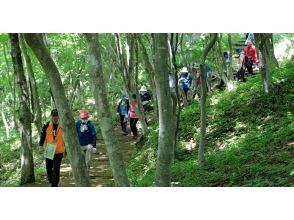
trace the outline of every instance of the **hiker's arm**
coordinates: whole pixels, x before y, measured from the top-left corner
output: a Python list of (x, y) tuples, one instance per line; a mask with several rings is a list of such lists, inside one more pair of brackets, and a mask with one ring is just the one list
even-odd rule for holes
[(96, 134), (96, 130), (93, 124), (91, 123), (90, 127), (91, 125), (92, 138), (92, 144), (95, 149), (96, 147), (96, 141), (97, 135)]

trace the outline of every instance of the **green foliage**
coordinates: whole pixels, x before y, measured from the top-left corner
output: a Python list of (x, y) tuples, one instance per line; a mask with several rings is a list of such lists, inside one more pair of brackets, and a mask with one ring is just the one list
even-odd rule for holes
[[(235, 90), (216, 93), (209, 97), (207, 110), (208, 118), (206, 162), (202, 167), (197, 164), (197, 151), (186, 151), (180, 143), (179, 151), (172, 167), (172, 185), (177, 186), (294, 186), (294, 109), (293, 98), (294, 90), (293, 86), (294, 80), (294, 63), (290, 62), (283, 68), (273, 71), (273, 90), (270, 95), (263, 92), (260, 75), (252, 77), (245, 83), (239, 84)], [(181, 111), (180, 140), (182, 142), (191, 138), (199, 142), (198, 136), (200, 124), (199, 103), (194, 103)], [(153, 184), (155, 165), (149, 166), (144, 156), (139, 160), (129, 162), (133, 165), (128, 167), (132, 182), (137, 186), (149, 186)], [(145, 150), (152, 149), (154, 158), (148, 159), (154, 161), (157, 139), (151, 138)], [(141, 173), (142, 167), (149, 172)], [(149, 145), (153, 147), (148, 149)]]

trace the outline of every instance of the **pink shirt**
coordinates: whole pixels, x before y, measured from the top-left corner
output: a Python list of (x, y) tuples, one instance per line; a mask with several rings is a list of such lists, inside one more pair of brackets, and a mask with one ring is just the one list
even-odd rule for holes
[[(137, 114), (135, 112), (135, 108), (134, 106), (138, 107), (138, 105), (137, 101), (134, 101), (130, 103), (129, 108), (128, 117), (131, 118), (139, 118)], [(142, 105), (141, 106), (141, 110), (144, 111), (144, 109)]]

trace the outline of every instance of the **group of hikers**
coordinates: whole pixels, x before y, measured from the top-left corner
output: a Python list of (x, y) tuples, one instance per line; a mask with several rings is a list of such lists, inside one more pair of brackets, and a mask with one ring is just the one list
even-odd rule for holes
[[(122, 94), (119, 102), (117, 106), (117, 112), (120, 118), (120, 122), (122, 131), (124, 135), (128, 135), (127, 126), (128, 122), (128, 118), (129, 120), (131, 132), (135, 140), (138, 136), (138, 133), (137, 124), (139, 120), (139, 117), (135, 110), (135, 109), (139, 109), (139, 101), (136, 94), (132, 94), (132, 99), (130, 102), (127, 94)], [(146, 124), (148, 125), (148, 122), (146, 116), (146, 112), (150, 112), (150, 111), (154, 110), (152, 103), (153, 98), (152, 93), (145, 85), (142, 85), (139, 91), (140, 107), (140, 109), (142, 112), (144, 116)]]
[[(64, 152), (64, 143), (62, 135), (62, 129), (59, 123), (57, 109), (53, 109), (51, 112), (52, 119), (43, 126), (40, 137), (39, 146), (39, 152), (43, 151), (43, 146), (45, 147), (46, 167), (48, 180), (53, 188), (59, 185), (60, 167)], [(117, 107), (117, 112), (120, 118), (120, 123), (123, 134), (128, 136), (128, 131), (127, 126), (129, 121), (131, 132), (134, 139), (137, 139), (138, 135), (137, 122), (138, 124), (139, 117), (135, 110), (141, 109), (145, 119), (147, 125), (146, 112), (154, 110), (151, 104), (152, 100), (152, 93), (143, 85), (139, 91), (140, 99), (141, 102), (138, 101), (136, 94), (132, 94), (131, 100), (130, 102), (127, 95), (123, 93)], [(90, 169), (91, 154), (96, 151), (96, 130), (93, 124), (89, 119), (89, 113), (84, 110), (80, 112), (80, 119), (75, 122), (80, 146), (82, 154), (85, 158), (87, 169)], [(197, 95), (200, 98), (200, 88), (201, 82), (200, 71), (200, 67), (196, 65), (193, 65), (190, 73), (187, 67), (182, 68), (178, 76), (179, 94), (185, 106), (190, 98), (195, 99)], [(238, 61), (237, 80), (245, 81), (245, 70), (246, 68), (249, 74), (254, 74), (253, 70), (253, 66), (257, 67), (259, 63), (257, 56), (255, 47), (252, 42), (253, 38), (253, 35), (249, 35), (246, 40), (246, 45), (238, 57)], [(206, 88), (208, 92), (212, 91), (211, 80), (213, 76), (212, 71), (208, 63), (205, 63), (204, 71), (207, 77), (206, 84)], [(174, 78), (171, 72), (168, 74), (169, 86), (172, 94), (176, 94), (176, 86)], [(228, 55), (225, 59), (228, 60)]]
[[(201, 82), (200, 77), (200, 67), (196, 65), (192, 65), (191, 72), (189, 72), (187, 67), (183, 67), (180, 71), (179, 75), (178, 76), (178, 83), (179, 93), (182, 100), (185, 105), (190, 99), (192, 99), (196, 98), (196, 96), (200, 97), (200, 86)], [(207, 77), (206, 84), (206, 88), (209, 93), (211, 91), (211, 87), (212, 71), (208, 63), (206, 63), (205, 68), (205, 73)], [(174, 78), (171, 72), (168, 74), (169, 80), (169, 86), (172, 93), (176, 93), (176, 87)]]
[[(39, 144), (39, 150), (40, 154), (45, 148), (44, 156), (45, 155), (46, 168), (47, 176), (48, 180), (52, 187), (57, 187), (59, 183), (60, 175), (60, 168), (62, 159), (65, 151), (64, 142), (62, 134), (62, 129), (59, 121), (58, 112), (56, 108), (51, 111), (51, 121), (47, 122), (43, 127), (41, 132)], [(91, 155), (96, 152), (96, 130), (93, 124), (89, 118), (89, 113), (86, 111), (80, 111), (80, 119), (75, 122), (81, 151), (85, 159), (88, 172), (90, 168)]]
[[(236, 80), (245, 82), (246, 81), (245, 77), (246, 73), (254, 75), (254, 70), (258, 69), (260, 64), (256, 50), (256, 49), (253, 43), (254, 37), (252, 33), (246, 35), (245, 47), (241, 50), (236, 51), (239, 53), (236, 57), (238, 59), (237, 62)], [(178, 81), (180, 96), (184, 104), (188, 101), (196, 98), (196, 94), (200, 98), (200, 86), (201, 82), (200, 77), (200, 69), (199, 65), (194, 64), (189, 72), (187, 67), (183, 67), (180, 71), (178, 77)], [(213, 78), (217, 78), (213, 74), (212, 70), (208, 62), (205, 62), (204, 70), (206, 75), (206, 88), (207, 92), (212, 92), (212, 82)], [(174, 79), (171, 72), (169, 75), (169, 86), (172, 92), (175, 92), (175, 84)], [(225, 52), (224, 57), (227, 64), (231, 62), (229, 58), (229, 52)], [(224, 85), (224, 81), (220, 77), (220, 82), (217, 87), (219, 88)], [(226, 76), (226, 70), (225, 73)]]

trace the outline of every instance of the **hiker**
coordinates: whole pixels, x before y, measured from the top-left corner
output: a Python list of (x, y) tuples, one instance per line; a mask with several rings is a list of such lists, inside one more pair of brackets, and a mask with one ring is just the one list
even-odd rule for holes
[(77, 128), (78, 137), (82, 154), (85, 158), (86, 166), (88, 171), (90, 170), (91, 154), (96, 152), (96, 131), (92, 121), (89, 120), (89, 114), (88, 112), (84, 110), (80, 112), (80, 118), (76, 123), (76, 130)]
[(127, 95), (123, 95), (122, 94), (121, 99), (117, 107), (117, 111), (120, 117), (120, 121), (122, 130), (124, 135), (127, 135), (127, 122), (128, 118), (129, 104), (128, 97)]
[(180, 72), (179, 83), (181, 90), (183, 94), (183, 99), (185, 104), (186, 103), (187, 105), (187, 101), (188, 99), (187, 94), (191, 86), (192, 80), (191, 74), (188, 72), (187, 67), (183, 67)]
[(243, 49), (245, 57), (244, 61), (245, 66), (247, 69), (249, 74), (253, 74), (253, 64), (258, 65), (258, 62), (256, 50), (255, 46), (253, 45), (251, 40), (246, 40), (246, 45), (244, 49)]
[(152, 96), (150, 92), (147, 90), (146, 86), (143, 85), (140, 89), (139, 91), (140, 99), (144, 109), (144, 112), (149, 111), (155, 110), (154, 109), (151, 105)]
[(245, 75), (245, 56), (244, 51), (241, 51), (239, 57), (239, 61), (237, 75), (237, 81), (243, 80), (241, 81), (246, 82)]
[(60, 176), (60, 170), (61, 162), (63, 157), (64, 149), (64, 142), (62, 134), (62, 129), (60, 123), (59, 125), (58, 116), (58, 112), (56, 108), (51, 111), (51, 115), (52, 119), (43, 126), (40, 137), (39, 146), (39, 152), (42, 152), (44, 146), (45, 148), (46, 168), (48, 180), (52, 187), (58, 187)]
[(207, 92), (211, 92), (212, 89), (211, 88), (212, 75), (212, 71), (210, 67), (206, 61), (205, 63), (205, 73), (207, 77), (206, 82)]
[[(133, 138), (136, 139), (138, 135), (138, 131), (136, 126), (139, 119), (139, 118), (135, 111), (135, 108), (138, 108), (138, 103), (136, 94), (133, 94), (132, 96), (132, 100), (129, 105), (129, 109), (128, 116), (130, 119), (130, 125), (131, 131), (133, 135)], [(144, 111), (144, 109), (142, 105), (141, 106), (141, 110)]]

